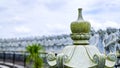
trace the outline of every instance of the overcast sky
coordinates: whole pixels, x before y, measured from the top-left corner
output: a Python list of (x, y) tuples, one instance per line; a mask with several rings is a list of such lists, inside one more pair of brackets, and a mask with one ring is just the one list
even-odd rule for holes
[(92, 27), (96, 29), (97, 30), (101, 28), (104, 29), (107, 27), (112, 27), (119, 28), (120, 26), (120, 0), (0, 0), (0, 38), (5, 38), (20, 37), (39, 36), (46, 35), (44, 36), (51, 35), (65, 34), (69, 34), (71, 33), (70, 28), (70, 24), (71, 22), (76, 20), (77, 18), (77, 9), (79, 8), (83, 8), (83, 14), (84, 20), (91, 22)]

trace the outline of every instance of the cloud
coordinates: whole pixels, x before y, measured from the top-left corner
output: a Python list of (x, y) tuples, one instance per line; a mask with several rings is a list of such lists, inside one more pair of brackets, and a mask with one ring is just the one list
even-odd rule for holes
[(105, 25), (107, 29), (107, 27), (117, 28), (120, 28), (120, 24), (116, 23), (118, 22), (107, 21), (102, 25)]
[(120, 27), (120, 24), (119, 24), (116, 22), (111, 21), (107, 21), (101, 24), (101, 22), (97, 22), (93, 20), (89, 20), (89, 22), (90, 22), (92, 27), (97, 31), (97, 30), (102, 29), (104, 30), (109, 27), (116, 28), (118, 29), (119, 27), (120, 29), (119, 25)]
[(17, 26), (16, 28), (15, 26), (15, 31), (19, 33), (29, 33), (31, 31), (30, 28), (29, 28), (25, 26)]
[(0, 30), (2, 27), (3, 26), (0, 26)]
[(96, 29), (104, 28), (104, 29), (109, 26), (111, 27), (115, 27), (119, 28), (119, 26), (118, 26), (120, 21), (119, 19), (120, 13), (120, 9), (117, 8), (120, 8), (120, 0), (109, 1), (105, 0), (86, 0), (82, 1), (76, 0), (9, 0), (0, 0), (0, 25), (5, 28), (1, 30), (1, 32), (0, 37), (11, 37), (15, 36), (15, 37), (31, 35), (35, 36), (38, 35), (44, 35), (61, 34), (65, 33), (69, 34), (71, 33), (70, 28), (70, 24), (71, 22), (76, 20), (77, 18), (77, 9), (79, 8), (83, 8), (83, 14), (84, 20), (87, 20), (91, 22), (92, 27), (93, 27)]

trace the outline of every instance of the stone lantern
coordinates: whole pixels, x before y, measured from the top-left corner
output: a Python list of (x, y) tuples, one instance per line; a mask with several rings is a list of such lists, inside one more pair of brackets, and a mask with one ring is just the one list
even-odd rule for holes
[(89, 33), (91, 28), (91, 26), (89, 22), (84, 20), (82, 16), (82, 8), (79, 8), (78, 11), (78, 17), (77, 21), (72, 22), (70, 26), (72, 34), (71, 33), (71, 38), (73, 41), (73, 45), (67, 46), (61, 51), (62, 52), (56, 55), (53, 53), (49, 53), (47, 57), (48, 64), (53, 68), (55, 67), (62, 68), (99, 68), (114, 67), (116, 60), (116, 56), (113, 54), (107, 54), (109, 55), (101, 54), (100, 51), (93, 45), (89, 45), (89, 41), (88, 41), (90, 37)]

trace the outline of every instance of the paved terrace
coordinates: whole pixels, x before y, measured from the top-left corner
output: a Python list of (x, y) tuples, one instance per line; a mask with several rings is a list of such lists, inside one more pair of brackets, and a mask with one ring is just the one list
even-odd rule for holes
[(11, 63), (5, 62), (0, 62), (0, 68), (24, 68), (24, 66), (19, 65)]
[[(11, 51), (13, 52), (9, 52), (5, 51), (7, 52), (3, 51), (0, 51), (0, 68), (32, 68), (30, 66), (25, 63), (26, 57), (28, 54), (29, 53), (24, 53), (26, 52), (22, 53), (24, 52), (19, 52), (15, 51), (17, 52)], [(118, 57), (118, 60), (119, 64), (115, 65), (115, 68), (120, 68), (120, 57)], [(48, 63), (46, 61), (46, 58), (45, 57), (47, 53), (43, 53), (43, 57), (44, 63)], [(48, 66), (47, 68), (49, 68)], [(45, 66), (45, 68), (46, 68), (46, 67)]]

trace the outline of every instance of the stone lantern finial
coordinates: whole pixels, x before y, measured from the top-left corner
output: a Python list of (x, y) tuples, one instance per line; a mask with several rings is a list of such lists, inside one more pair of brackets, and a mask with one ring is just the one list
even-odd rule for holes
[(79, 8), (78, 11), (78, 17), (77, 21), (72, 22), (71, 25), (71, 33), (72, 31), (71, 37), (73, 41), (73, 44), (76, 45), (85, 45), (89, 44), (88, 39), (89, 41), (90, 35), (89, 34), (91, 26), (89, 22), (88, 21), (84, 21), (82, 15), (82, 8)]

